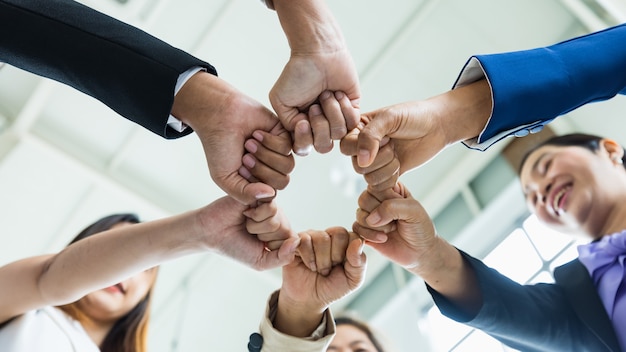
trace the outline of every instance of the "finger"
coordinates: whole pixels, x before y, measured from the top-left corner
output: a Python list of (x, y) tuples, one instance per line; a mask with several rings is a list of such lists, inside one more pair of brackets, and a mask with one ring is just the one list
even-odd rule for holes
[(326, 277), (330, 272), (332, 268), (331, 251), (331, 238), (329, 234), (325, 231), (310, 231), (315, 257), (315, 261), (317, 269), (317, 272)]
[(253, 183), (256, 182), (260, 182), (251, 174), (250, 170), (247, 169), (245, 165), (243, 165), (243, 157), (242, 159), (242, 165), (239, 169), (238, 172), (240, 176), (241, 176), (249, 182)]
[(304, 156), (309, 155), (313, 148), (313, 132), (311, 128), (310, 124), (308, 120), (302, 120), (297, 123), (295, 127), (293, 141), (293, 149), (294, 153), (300, 156)]
[(325, 230), (331, 237), (331, 262), (333, 266), (343, 263), (345, 259), (346, 252), (350, 239), (349, 233), (345, 228), (341, 227), (335, 227)]
[(284, 129), (279, 123), (269, 133), (261, 130), (253, 131), (252, 137), (266, 148), (274, 152), (282, 155), (287, 156), (291, 154), (292, 144), (291, 136), (289, 132)]
[(273, 251), (279, 249), (285, 241), (283, 240), (276, 240), (266, 241), (262, 240), (264, 243), (265, 241), (265, 247), (271, 251)]
[(392, 162), (377, 170), (364, 175), (365, 180), (371, 190), (377, 192), (381, 192), (387, 189), (392, 189), (395, 185), (400, 175), (399, 171), (400, 169), (400, 162), (395, 158)]
[[(271, 101), (271, 104), (279, 119), (282, 125), (282, 126), (289, 131), (294, 131), (296, 125), (299, 122), (307, 119), (307, 115), (299, 110), (297, 107), (286, 106), (280, 103), (275, 104), (275, 102)], [(269, 100), (271, 100), (271, 95)]]
[(254, 206), (247, 209), (242, 213), (250, 219), (256, 222), (261, 222), (270, 218), (277, 215), (279, 211), (279, 209), (276, 201), (272, 201), (268, 202), (259, 202)]
[[(289, 174), (293, 169), (295, 165), (291, 149), (290, 139), (286, 140), (280, 136), (273, 136), (268, 134), (260, 140), (254, 139), (247, 139), (244, 146), (247, 151), (255, 156), (258, 160), (277, 171), (284, 174)], [(273, 146), (283, 151), (287, 148), (288, 149), (286, 153), (272, 149)], [(283, 145), (276, 145), (279, 139), (278, 143)]]
[(388, 233), (393, 231), (396, 229), (396, 225), (393, 221), (389, 223), (380, 225), (375, 227), (368, 224), (366, 220), (370, 214), (369, 212), (366, 212), (358, 208), (356, 216), (356, 220), (361, 226), (366, 227), (378, 232), (384, 233)]
[(327, 153), (332, 150), (333, 144), (331, 137), (331, 125), (322, 111), (319, 105), (315, 104), (309, 108), (309, 120), (313, 134), (314, 149), (320, 153)]
[(362, 211), (370, 212), (376, 208), (380, 205), (381, 201), (375, 197), (373, 193), (369, 192), (369, 187), (368, 190), (363, 191), (359, 196), (357, 201), (359, 209), (364, 210)]
[(424, 220), (426, 213), (420, 204), (412, 198), (398, 198), (394, 199), (389, 199), (382, 202), (379, 207), (372, 211), (369, 216), (365, 219), (368, 225), (375, 227), (388, 223), (394, 220), (401, 220), (410, 223), (415, 223)]
[(388, 235), (383, 232), (363, 226), (362, 226), (357, 222), (355, 222), (352, 227), (353, 231), (359, 235), (362, 238), (368, 241), (376, 243), (385, 243), (388, 239)]
[(253, 204), (262, 199), (269, 199), (274, 197), (276, 193), (274, 188), (266, 184), (259, 182), (250, 182), (240, 175), (239, 174), (239, 167), (237, 171), (225, 177), (213, 177), (217, 184), (236, 200), (244, 204)]
[[(324, 91), (320, 96), (320, 103), (325, 117), (329, 124), (330, 130), (330, 138), (333, 140), (338, 140), (345, 136), (348, 130), (346, 126), (346, 121), (343, 114), (342, 107), (332, 91)], [(349, 104), (347, 97), (342, 93), (344, 100)], [(350, 105), (351, 110), (355, 110), (351, 107)]]
[(284, 156), (270, 151), (266, 149), (256, 141), (252, 140), (248, 140), (245, 144), (246, 149), (251, 152), (244, 155), (242, 159), (242, 163), (254, 179), (261, 181), (276, 189), (284, 189), (288, 184), (290, 180), (289, 174), (295, 165), (292, 155), (288, 156)]
[(368, 113), (373, 116), (368, 116), (370, 121), (365, 126), (359, 134), (358, 139), (357, 161), (360, 167), (367, 167), (373, 162), (378, 152), (382, 139), (391, 132), (392, 127), (387, 124), (394, 122), (390, 119), (384, 118), (380, 116), (376, 116), (376, 113)]
[(359, 166), (355, 156), (352, 159), (354, 171), (358, 173), (363, 175), (369, 173), (378, 169), (390, 163), (395, 159), (397, 159), (393, 145), (394, 144), (388, 144), (381, 147), (378, 152), (376, 157), (370, 165), (366, 167)]
[(317, 271), (315, 256), (311, 237), (309, 233), (305, 231), (298, 234), (300, 241), (299, 248), (298, 246), (297, 252), (300, 257), (305, 265), (311, 270), (315, 272)]
[(344, 266), (344, 271), (352, 289), (356, 289), (362, 285), (364, 281), (366, 270), (366, 262), (367, 264), (366, 256), (363, 252), (363, 248), (364, 242), (358, 237), (350, 242), (346, 252), (346, 259)]
[(340, 150), (342, 154), (349, 156), (356, 156), (358, 149), (358, 136), (360, 132), (360, 128), (355, 128), (347, 133), (340, 141)]
[(263, 249), (260, 260), (256, 264), (254, 267), (257, 270), (265, 270), (284, 266), (292, 262), (295, 256), (296, 250), (299, 244), (299, 237), (293, 237), (283, 242), (283, 243), (278, 250), (267, 251)]
[(339, 91), (335, 93), (335, 99), (339, 102), (347, 129), (348, 131), (357, 128), (360, 118), (359, 98), (351, 101), (343, 92)]

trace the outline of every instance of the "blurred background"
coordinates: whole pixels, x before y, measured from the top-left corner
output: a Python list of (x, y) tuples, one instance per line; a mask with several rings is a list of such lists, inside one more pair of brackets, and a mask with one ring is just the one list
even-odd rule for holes
[[(167, 141), (120, 117), (98, 101), (62, 85), (5, 65), (0, 70), (0, 225), (0, 265), (26, 256), (58, 251), (82, 228), (102, 216), (115, 212), (136, 212), (144, 221), (199, 208), (224, 194), (211, 181), (197, 136)], [(527, 49), (547, 45), (626, 21), (626, 2), (622, 0), (393, 0), (326, 0), (341, 25), (359, 71), (362, 87), (362, 110), (367, 111), (405, 101), (423, 99), (449, 90), (466, 60), (473, 54)], [(572, 239), (539, 228), (534, 218), (529, 217), (516, 178), (517, 157), (531, 138), (508, 139), (481, 153), (456, 144), (425, 165), (400, 178), (431, 214), (441, 236), (520, 282), (551, 281), (550, 269), (576, 255)], [(253, 0), (81, 0), (85, 4), (138, 27), (215, 65), (221, 78), (270, 107), (267, 95), (288, 59), (289, 50), (275, 13)], [(203, 254), (170, 262), (162, 266), (157, 284), (150, 338), (151, 352), (245, 351), (249, 333), (256, 331), (269, 294), (280, 286), (280, 269), (260, 273), (218, 255)], [(335, 312), (348, 311), (370, 322), (388, 340), (394, 351), (503, 351), (508, 350), (490, 338), (440, 317), (421, 281), (367, 249), (369, 265), (365, 287), (333, 306)], [(350, 159), (340, 154), (337, 146), (330, 154), (298, 157), (290, 186), (277, 196), (296, 231), (353, 225), (357, 197), (366, 185), (352, 169)], [(586, 106), (554, 122), (542, 134), (584, 131), (613, 137), (624, 144), (626, 100), (618, 96), (610, 101)]]

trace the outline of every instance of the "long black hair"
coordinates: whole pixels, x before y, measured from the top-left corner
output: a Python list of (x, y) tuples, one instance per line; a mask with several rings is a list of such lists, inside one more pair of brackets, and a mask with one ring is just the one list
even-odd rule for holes
[[(557, 146), (576, 146), (585, 148), (595, 153), (600, 147), (600, 142), (605, 138), (595, 135), (580, 133), (569, 134), (561, 135), (552, 137), (538, 144), (530, 149), (523, 157), (518, 168), (518, 176), (521, 172), (521, 170), (527, 159), (530, 154), (541, 147), (548, 145)], [(622, 156), (622, 163), (626, 166), (626, 149)]]

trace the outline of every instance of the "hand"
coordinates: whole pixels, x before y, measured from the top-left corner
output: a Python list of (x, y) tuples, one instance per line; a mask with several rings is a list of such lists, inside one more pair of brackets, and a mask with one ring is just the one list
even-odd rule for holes
[[(332, 13), (323, 0), (287, 1), (279, 0), (273, 2), (284, 32), (287, 37), (291, 51), (290, 58), (269, 95), (270, 101), (280, 120), (289, 131), (294, 132), (299, 121), (307, 121), (309, 109), (315, 103), (319, 103), (324, 111), (324, 117), (308, 121), (308, 126), (299, 126), (303, 130), (308, 127), (309, 135), (314, 137), (313, 144), (317, 150), (323, 152), (332, 146), (332, 140), (341, 138), (350, 130), (354, 129), (358, 121), (360, 93), (358, 74), (340, 29)], [(294, 138), (294, 153), (305, 156), (311, 149), (311, 144), (301, 143), (298, 138)]]
[[(293, 235), (281, 216), (274, 204), (268, 203), (252, 209), (230, 197), (223, 197), (201, 209), (198, 214), (198, 225), (204, 235), (204, 243), (210, 248), (257, 270), (264, 270), (281, 266), (293, 261), (299, 241), (297, 237)], [(283, 241), (278, 250), (266, 251), (264, 240), (275, 241)], [(262, 233), (260, 238), (250, 231)]]
[(266, 249), (273, 250), (280, 249), (285, 240), (298, 237), (293, 231), (286, 217), (282, 211), (277, 205), (275, 199), (269, 202), (260, 202), (256, 207), (247, 209), (242, 213), (247, 217), (246, 228), (249, 233), (256, 235), (259, 240), (265, 243)]
[(422, 256), (431, 254), (433, 249), (438, 242), (434, 226), (428, 214), (403, 185), (399, 183), (394, 189), (381, 192), (373, 192), (369, 189), (363, 192), (359, 198), (359, 208), (357, 212), (357, 220), (352, 227), (355, 232), (367, 240), (369, 245), (391, 260), (407, 269), (416, 268), (422, 261)]
[(357, 150), (357, 139), (360, 132), (364, 127), (367, 122), (367, 118), (363, 117), (358, 127), (350, 132), (341, 142), (341, 153), (348, 155), (353, 155), (352, 158), (353, 167), (356, 172), (363, 175), (368, 186), (372, 190), (376, 192), (390, 189), (395, 186), (400, 174), (400, 162), (395, 151), (394, 144), (389, 142), (389, 137), (384, 137), (381, 142), (379, 149), (375, 156), (374, 160), (368, 167), (359, 167), (356, 156)]
[(471, 84), (428, 99), (420, 102), (407, 102), (380, 109), (364, 114), (367, 123), (358, 135), (352, 135), (342, 141), (342, 152), (356, 157), (358, 167), (368, 167), (375, 159), (381, 141), (385, 137), (391, 138), (397, 156), (400, 162), (400, 174), (423, 164), (435, 156), (447, 146), (457, 142), (478, 136), (486, 124), (491, 112), (491, 92), (488, 84), (484, 79)]
[(365, 241), (366, 243), (383, 255), (412, 273), (421, 277), (433, 289), (437, 291), (470, 315), (476, 315), (482, 305), (482, 296), (476, 275), (471, 265), (467, 263), (456, 248), (437, 235), (432, 221), (420, 203), (413, 199), (407, 189), (400, 182), (394, 189), (376, 193), (365, 191), (359, 198), (360, 208), (357, 212), (357, 220), (353, 226), (354, 231), (365, 239), (374, 238), (380, 242)]
[(259, 130), (278, 135), (282, 135), (283, 131), (277, 118), (272, 112), (261, 104), (240, 92), (221, 79), (205, 72), (199, 72), (190, 78), (176, 96), (172, 110), (172, 114), (195, 130), (202, 143), (211, 176), (217, 185), (237, 200), (245, 204), (254, 204), (259, 199), (270, 198), (275, 195), (275, 188), (286, 186), (283, 179), (279, 179), (277, 184), (272, 184), (272, 179), (267, 180), (268, 184), (257, 182), (251, 183), (239, 174), (242, 164), (242, 158), (244, 154), (244, 142), (252, 136), (253, 132)]
[[(340, 227), (319, 231), (308, 231), (300, 234), (301, 243), (299, 250), (301, 258), (296, 257), (295, 261), (283, 267), (283, 282), (279, 296), (277, 315), (274, 324), (277, 329), (292, 336), (307, 336), (319, 323), (323, 313), (328, 307), (332, 303), (352, 292), (362, 285), (364, 278), (366, 266), (366, 258), (362, 251), (362, 241), (355, 235)], [(318, 272), (312, 271), (305, 263), (315, 262)], [(328, 275), (323, 275), (320, 271), (325, 271)], [(335, 265), (328, 270), (331, 264)]]
[(257, 131), (253, 132), (253, 138), (245, 141), (245, 148), (247, 152), (242, 159), (242, 166), (239, 171), (239, 174), (250, 182), (264, 182), (271, 185), (277, 189), (284, 189), (290, 181), (289, 175), (293, 170), (295, 166), (293, 155), (291, 153), (291, 141), (290, 134), (279, 124), (273, 130), (280, 129), (282, 132), (272, 131), (271, 132)]

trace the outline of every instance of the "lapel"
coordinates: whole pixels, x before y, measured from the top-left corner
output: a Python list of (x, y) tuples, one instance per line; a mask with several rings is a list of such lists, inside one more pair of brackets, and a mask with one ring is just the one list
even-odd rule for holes
[(555, 269), (554, 273), (555, 281), (558, 285), (564, 289), (565, 293), (577, 314), (587, 326), (607, 347), (611, 351), (620, 352), (619, 343), (615, 334), (612, 324), (598, 295), (595, 287), (584, 265), (577, 259), (574, 260)]

